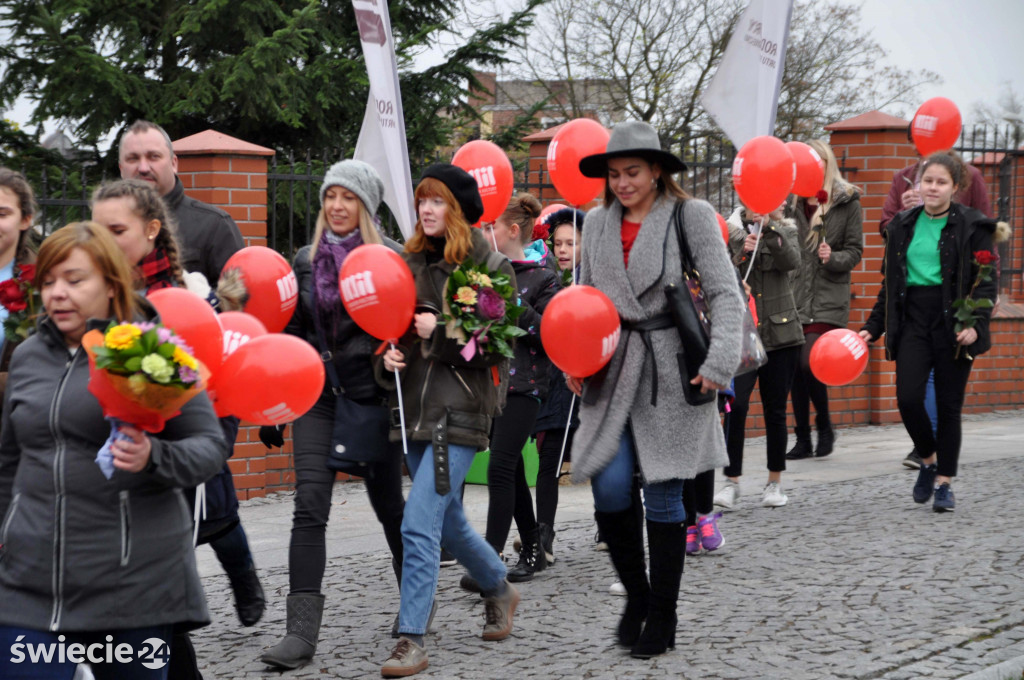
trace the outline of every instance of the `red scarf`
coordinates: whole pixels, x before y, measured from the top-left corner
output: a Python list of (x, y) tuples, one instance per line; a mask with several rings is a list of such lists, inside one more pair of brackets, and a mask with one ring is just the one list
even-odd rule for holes
[(172, 271), (170, 261), (162, 248), (157, 247), (140, 261), (135, 272), (141, 277), (144, 290), (147, 294), (152, 291), (175, 286), (175, 282)]

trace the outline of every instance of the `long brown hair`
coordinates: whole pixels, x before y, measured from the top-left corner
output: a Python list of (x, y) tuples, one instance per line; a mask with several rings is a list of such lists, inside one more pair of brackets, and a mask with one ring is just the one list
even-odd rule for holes
[(949, 150), (932, 153), (921, 162), (918, 172), (918, 180), (930, 165), (938, 165), (947, 169), (953, 181), (955, 189), (954, 194), (961, 192), (969, 186), (969, 171), (967, 166), (956, 152)]
[(139, 310), (138, 299), (133, 289), (134, 284), (131, 265), (107, 228), (95, 222), (87, 221), (71, 223), (53, 233), (44, 240), (38, 253), (34, 285), (41, 290), (43, 280), (55, 266), (66, 261), (76, 247), (87, 253), (114, 293), (111, 302), (114, 317), (120, 321), (131, 321)]
[[(441, 180), (428, 176), (420, 182), (415, 191), (415, 201), (417, 205), (421, 199), (439, 197), (447, 204), (444, 237), (446, 241), (443, 258), (450, 264), (459, 264), (467, 257), (471, 249), (472, 237), (472, 229), (465, 216), (460, 205), (450, 190)], [(406, 242), (405, 253), (418, 253), (427, 249), (428, 241), (421, 222), (417, 219), (414, 235)]]
[[(5, 188), (12, 192), (17, 199), (22, 218), (28, 217), (32, 218), (36, 214), (37, 208), (32, 187), (24, 176), (19, 172), (0, 166), (0, 187)], [(18, 236), (15, 252), (15, 263), (22, 263), (29, 258), (32, 240), (32, 231), (31, 227), (20, 232)]]
[(176, 236), (177, 225), (166, 204), (151, 184), (135, 179), (122, 179), (104, 183), (95, 190), (91, 199), (92, 204), (111, 199), (128, 198), (133, 202), (132, 212), (146, 223), (156, 219), (161, 225), (154, 241), (154, 245), (162, 250), (167, 258), (173, 279), (181, 287), (185, 287), (179, 247)]
[[(656, 190), (659, 197), (666, 197), (673, 198), (681, 202), (692, 198), (675, 180), (670, 174), (662, 171), (657, 181), (657, 186)], [(606, 185), (604, 195), (604, 205), (607, 209), (617, 199), (610, 187), (610, 183), (606, 174)], [(657, 162), (648, 160), (642, 156), (635, 156), (648, 164), (652, 169), (657, 168), (661, 171), (661, 166)]]

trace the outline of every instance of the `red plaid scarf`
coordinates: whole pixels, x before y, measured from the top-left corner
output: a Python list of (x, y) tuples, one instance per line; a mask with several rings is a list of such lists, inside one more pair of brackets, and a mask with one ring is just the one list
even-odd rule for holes
[(175, 286), (175, 282), (172, 273), (170, 262), (162, 248), (157, 247), (147, 255), (137, 264), (136, 273), (142, 278), (142, 286), (147, 294), (152, 291)]

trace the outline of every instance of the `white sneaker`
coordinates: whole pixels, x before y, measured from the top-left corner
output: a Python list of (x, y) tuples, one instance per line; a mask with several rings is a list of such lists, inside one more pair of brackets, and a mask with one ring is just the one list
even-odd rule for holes
[(769, 482), (764, 489), (762, 497), (762, 505), (765, 507), (780, 507), (786, 505), (788, 501), (788, 497), (781, 489), (780, 483), (776, 482)]
[(740, 489), (739, 484), (730, 480), (726, 480), (726, 485), (715, 494), (713, 498), (713, 505), (728, 509), (732, 509), (738, 504), (740, 496)]
[(626, 596), (627, 594), (626, 590), (622, 582), (617, 580), (618, 581), (613, 582), (609, 588), (609, 593), (613, 595), (620, 596)]

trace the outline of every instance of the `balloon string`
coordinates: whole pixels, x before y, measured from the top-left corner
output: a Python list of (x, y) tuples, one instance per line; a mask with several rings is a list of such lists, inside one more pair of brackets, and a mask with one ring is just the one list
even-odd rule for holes
[(743, 281), (746, 282), (751, 272), (758, 250), (761, 234), (765, 225), (762, 225), (758, 231), (756, 237), (754, 249), (751, 254), (749, 264), (746, 273), (743, 278)]
[[(400, 423), (402, 436), (403, 454), (408, 455), (408, 450), (406, 428), (406, 423), (404, 411), (404, 406), (401, 381), (398, 368), (395, 366), (394, 370), (396, 381), (396, 388), (400, 417)], [(393, 343), (389, 343), (392, 350), (396, 349)]]
[[(578, 283), (578, 279), (576, 262), (577, 254), (577, 210), (573, 210), (573, 244), (572, 267), (572, 284), (575, 285)], [(564, 450), (564, 443), (563, 445), (563, 452)]]
[(563, 461), (567, 444), (567, 440), (571, 423), (573, 410), (576, 398), (576, 394), (572, 393), (568, 417), (563, 436), (560, 455), (555, 472), (556, 479), (560, 478)]

